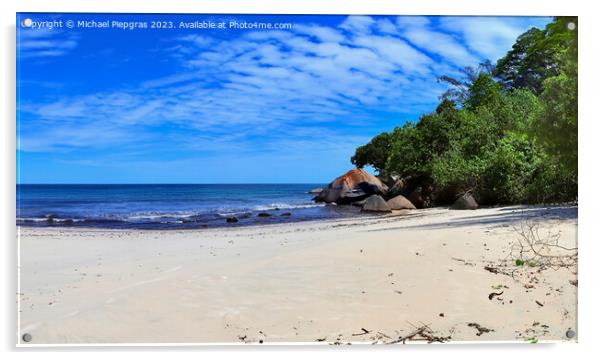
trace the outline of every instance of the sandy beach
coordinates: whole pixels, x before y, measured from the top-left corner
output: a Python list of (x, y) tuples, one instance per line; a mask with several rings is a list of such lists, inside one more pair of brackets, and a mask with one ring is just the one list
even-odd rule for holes
[(541, 234), (554, 233), (563, 247), (575, 248), (577, 239), (577, 207), (513, 207), (458, 211), (441, 208), (396, 212), (389, 216), (214, 229), (158, 231), (20, 227), (20, 247), (19, 340), (24, 332), (32, 335), (31, 344), (131, 343), (263, 343), (302, 342), (320, 344), (392, 343), (426, 325), (431, 335), (447, 341), (577, 341), (566, 337), (567, 329), (577, 330), (577, 266), (557, 267), (526, 266), (516, 267), (510, 248), (518, 237), (516, 225), (527, 216), (537, 223)]

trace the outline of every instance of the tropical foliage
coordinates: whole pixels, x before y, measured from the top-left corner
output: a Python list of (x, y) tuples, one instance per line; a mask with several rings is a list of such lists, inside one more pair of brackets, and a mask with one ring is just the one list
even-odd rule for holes
[(557, 18), (543, 30), (534, 28), (519, 36), (511, 50), (494, 66), (487, 61), (476, 68), (467, 67), (461, 70), (465, 77), (458, 79), (444, 75), (438, 79), (451, 86), (441, 97), (441, 102), (433, 112), (422, 116), (417, 122), (407, 122), (389, 132), (379, 134), (367, 144), (359, 147), (351, 160), (357, 167), (372, 166), (383, 176), (397, 175), (430, 190), (427, 196), (432, 204), (447, 204), (464, 192), (471, 191), (482, 204), (535, 203), (577, 200), (577, 18)]

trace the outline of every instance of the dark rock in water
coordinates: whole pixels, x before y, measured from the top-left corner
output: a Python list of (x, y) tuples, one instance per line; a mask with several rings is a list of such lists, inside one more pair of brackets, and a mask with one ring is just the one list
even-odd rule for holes
[(50, 223), (56, 222), (55, 221), (57, 217), (55, 214), (47, 214), (45, 217), (47, 222)]
[(67, 219), (61, 223), (63, 224), (61, 225), (73, 225), (74, 223), (75, 222), (71, 219)]
[(402, 179), (398, 179), (389, 189), (386, 194), (386, 198), (391, 199), (397, 196), (406, 194), (407, 190), (406, 182)]
[(362, 207), (362, 211), (369, 212), (391, 212), (391, 208), (389, 206), (381, 196), (377, 195), (372, 195), (366, 199), (364, 206)]
[(227, 224), (228, 223), (237, 223), (239, 221), (237, 217), (233, 216), (231, 216), (226, 219)]
[(308, 190), (308, 194), (318, 194), (322, 192), (324, 190), (321, 188), (315, 188), (313, 189), (309, 191)]
[(417, 208), (424, 208), (425, 206), (425, 201), (422, 195), (422, 187), (418, 187), (408, 195), (407, 199)]
[(479, 205), (478, 204), (474, 198), (471, 193), (465, 193), (465, 194), (458, 198), (454, 203), (451, 208), (451, 209), (458, 210), (473, 210), (477, 209)]
[(387, 206), (388, 204), (392, 211), (393, 210), (399, 210), (406, 209), (415, 210), (416, 208), (413, 203), (412, 203), (407, 199), (401, 195), (399, 195), (387, 201)]
[(283, 213), (279, 216), (283, 216), (288, 217), (292, 215), (292, 213), (290, 212), (285, 212)]
[(259, 217), (270, 217), (273, 215), (271, 214), (266, 212), (262, 212), (257, 215)]
[(317, 202), (325, 202), (330, 203), (334, 202), (338, 204), (350, 204), (365, 199), (371, 195), (383, 195), (389, 188), (379, 179), (374, 176), (369, 174), (364, 169), (354, 169), (337, 178), (319, 193), (313, 200)]

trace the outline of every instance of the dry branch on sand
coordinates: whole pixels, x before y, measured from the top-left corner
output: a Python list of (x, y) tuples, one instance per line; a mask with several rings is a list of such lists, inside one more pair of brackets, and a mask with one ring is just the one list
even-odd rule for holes
[(571, 267), (576, 265), (578, 252), (576, 248), (565, 247), (559, 243), (560, 233), (549, 230), (541, 236), (539, 224), (532, 219), (524, 216), (518, 223), (513, 226), (514, 232), (518, 235), (516, 240), (511, 245), (509, 256), (518, 265), (526, 264), (532, 267), (536, 266), (557, 269), (563, 267)]
[(415, 328), (415, 330), (404, 336), (399, 336), (398, 339), (386, 343), (389, 344), (406, 343), (406, 341), (426, 341), (427, 343), (431, 343), (436, 342), (443, 343), (451, 340), (451, 336), (441, 336), (435, 335), (434, 331), (426, 324), (422, 324), (421, 326)]

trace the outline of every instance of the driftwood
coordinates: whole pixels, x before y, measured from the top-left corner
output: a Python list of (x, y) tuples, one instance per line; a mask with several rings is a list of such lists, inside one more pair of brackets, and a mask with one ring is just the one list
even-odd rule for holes
[(397, 339), (386, 343), (387, 344), (394, 344), (401, 343), (405, 344), (407, 340), (408, 341), (426, 341), (430, 343), (436, 342), (443, 343), (451, 340), (451, 336), (438, 336), (430, 329), (428, 325), (423, 324), (407, 335), (401, 336)]
[(494, 297), (502, 295), (504, 292), (502, 291), (498, 293), (493, 292), (488, 295), (489, 300), (492, 300)]
[(487, 333), (495, 331), (492, 329), (487, 328), (477, 323), (468, 323), (469, 328), (470, 327), (474, 327), (477, 331), (477, 336), (481, 336), (483, 333)]
[(364, 328), (362, 328), (361, 327), (362, 333), (351, 334), (353, 335), (351, 336), (359, 336), (368, 334), (372, 331), (370, 331)]
[(511, 245), (509, 256), (522, 260), (531, 267), (538, 266), (541, 268), (550, 268), (557, 270), (560, 268), (570, 268), (577, 265), (578, 253), (578, 248), (565, 247), (559, 244), (560, 232), (554, 233), (550, 231), (543, 235), (540, 235), (539, 224), (532, 219), (525, 216), (517, 224), (513, 226), (513, 230), (518, 236), (515, 242)]

